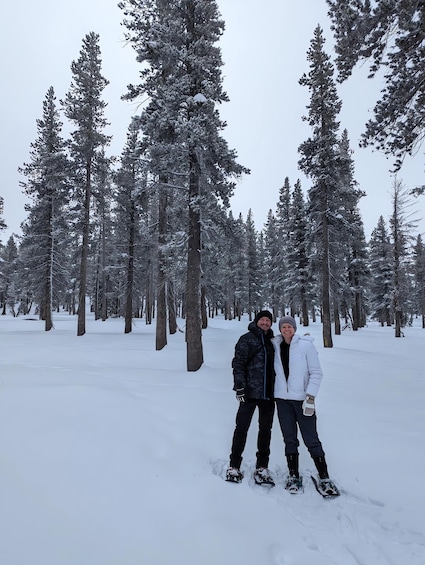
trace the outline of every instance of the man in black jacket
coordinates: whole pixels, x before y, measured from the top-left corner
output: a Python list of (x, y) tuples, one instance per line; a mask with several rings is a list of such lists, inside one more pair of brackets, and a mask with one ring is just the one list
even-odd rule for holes
[(256, 467), (254, 474), (255, 481), (259, 484), (275, 485), (268, 470), (271, 434), (274, 412), (273, 392), (274, 388), (274, 349), (271, 340), (273, 333), (271, 327), (273, 319), (271, 314), (267, 309), (258, 313), (248, 327), (248, 332), (240, 337), (235, 347), (235, 354), (232, 362), (234, 385), (239, 406), (236, 417), (236, 425), (233, 436), (229, 467), (226, 474), (226, 480), (233, 482), (241, 482), (243, 475), (240, 469), (248, 432), (256, 407), (258, 407), (258, 422), (259, 426), (257, 442)]

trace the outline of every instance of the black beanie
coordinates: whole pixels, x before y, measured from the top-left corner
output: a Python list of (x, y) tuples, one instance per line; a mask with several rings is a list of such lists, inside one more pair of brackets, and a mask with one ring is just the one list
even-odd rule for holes
[(256, 325), (262, 317), (268, 317), (272, 323), (273, 321), (273, 317), (271, 312), (267, 310), (262, 310), (256, 315), (254, 321)]

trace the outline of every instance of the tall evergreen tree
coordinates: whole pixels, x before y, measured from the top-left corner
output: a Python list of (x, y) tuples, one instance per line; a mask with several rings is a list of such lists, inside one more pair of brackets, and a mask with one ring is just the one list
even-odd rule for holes
[(21, 244), (21, 255), (27, 267), (32, 274), (32, 290), (39, 307), (40, 318), (45, 321), (45, 330), (49, 331), (53, 327), (52, 316), (54, 281), (58, 282), (61, 275), (59, 266), (65, 266), (64, 256), (60, 254), (61, 244), (60, 234), (64, 234), (64, 208), (67, 203), (67, 180), (69, 171), (65, 151), (65, 142), (61, 136), (62, 124), (56, 107), (54, 89), (50, 86), (43, 103), (43, 117), (37, 121), (38, 138), (31, 145), (31, 161), (18, 170), (27, 178), (21, 184), (32, 203), (27, 205), (28, 218), (23, 224), (23, 238)]
[(18, 267), (19, 253), (14, 235), (11, 235), (5, 245), (0, 247), (0, 299), (1, 315), (6, 315), (8, 308), (14, 317), (17, 313), (16, 310), (16, 306), (21, 295), (18, 290), (19, 266)]
[(88, 264), (90, 237), (90, 218), (93, 186), (96, 162), (100, 160), (106, 147), (111, 139), (102, 132), (108, 123), (104, 116), (106, 104), (102, 99), (102, 93), (108, 82), (101, 74), (101, 57), (98, 34), (91, 32), (83, 38), (79, 59), (71, 63), (72, 79), (70, 87), (63, 102), (64, 111), (66, 116), (77, 128), (71, 132), (70, 152), (73, 164), (74, 173), (75, 193), (74, 197), (77, 203), (79, 215), (79, 225), (81, 241), (81, 252), (79, 276), (78, 315), (77, 336), (85, 335)]
[[(335, 271), (333, 279), (338, 282), (338, 287), (343, 297), (342, 303), (347, 315), (351, 311), (352, 329), (356, 330), (365, 325), (365, 308), (364, 299), (367, 274), (367, 267), (366, 260), (367, 256), (366, 243), (363, 224), (358, 206), (360, 199), (364, 196), (364, 192), (360, 190), (354, 178), (354, 165), (347, 130), (343, 130), (339, 145), (338, 188), (336, 210), (331, 228), (332, 254), (335, 259), (340, 265), (340, 271)], [(334, 307), (335, 315), (335, 325), (337, 328), (338, 318), (336, 303)], [(338, 302), (338, 298), (336, 295), (333, 301)]]
[(340, 124), (336, 120), (341, 107), (333, 78), (333, 67), (329, 57), (324, 50), (325, 41), (321, 27), (317, 26), (307, 54), (307, 59), (310, 64), (310, 73), (300, 78), (300, 84), (308, 87), (311, 96), (308, 108), (308, 116), (304, 118), (312, 128), (312, 136), (300, 145), (299, 150), (301, 157), (299, 161), (300, 168), (313, 182), (313, 187), (309, 190), (310, 210), (310, 216), (314, 225), (314, 230), (313, 234), (319, 246), (321, 267), (321, 302), (322, 314), (323, 342), (325, 347), (333, 347), (331, 328), (331, 314), (330, 291), (331, 284), (330, 259), (330, 225), (334, 217), (336, 206), (335, 198), (338, 188), (339, 150), (337, 133)]
[(412, 218), (413, 213), (410, 210), (412, 203), (409, 192), (400, 181), (395, 178), (393, 183), (392, 202), (392, 214), (390, 218), (390, 222), (393, 256), (393, 294), (392, 298), (395, 327), (395, 337), (401, 337), (402, 333), (401, 328), (406, 319), (408, 297), (410, 288), (408, 278), (408, 260), (409, 250), (412, 239), (412, 231), (417, 225), (416, 220)]
[[(4, 221), (2, 215), (3, 217), (4, 209), (4, 201), (3, 197), (0, 196), (0, 232), (6, 229), (7, 227), (7, 226)], [(1, 239), (0, 242), (1, 244)]]
[(288, 274), (285, 281), (291, 312), (300, 314), (301, 319), (303, 326), (309, 326), (309, 307), (313, 302), (312, 297), (313, 293), (312, 282), (310, 272), (308, 227), (307, 222), (307, 208), (301, 186), (301, 182), (298, 179), (294, 186), (291, 201), (289, 227), (288, 249), (286, 262)]
[(416, 310), (421, 318), (422, 326), (425, 330), (425, 246), (421, 235), (418, 235), (414, 248), (415, 274), (415, 286), (416, 306)]
[(282, 295), (281, 280), (281, 273), (284, 263), (281, 259), (282, 254), (280, 232), (278, 228), (276, 217), (271, 210), (269, 210), (267, 220), (263, 230), (264, 242), (264, 254), (265, 254), (263, 267), (268, 276), (265, 278), (263, 295), (267, 304), (272, 307), (274, 318), (276, 318), (279, 314), (280, 299)]
[(327, 0), (336, 42), (335, 48), (337, 55), (336, 63), (339, 70), (339, 77), (341, 81), (348, 78), (357, 62), (370, 58), (370, 78), (374, 77), (381, 67), (385, 69), (385, 85), (381, 92), (381, 97), (374, 109), (374, 117), (367, 124), (363, 139), (363, 145), (372, 144), (396, 158), (396, 169), (400, 168), (404, 155), (414, 152), (416, 147), (423, 142), (425, 134), (425, 3), (417, 0), (377, 0), (373, 3), (368, 0)]
[[(151, 115), (149, 121), (150, 127), (144, 131), (149, 151), (161, 142), (173, 147), (172, 162), (181, 180), (179, 184), (186, 189), (187, 207), (187, 263), (185, 300), (187, 359), (187, 370), (197, 371), (203, 363), (201, 295), (201, 271), (202, 225), (208, 214), (208, 194), (212, 193), (226, 205), (235, 185), (229, 178), (239, 176), (244, 170), (236, 161), (236, 156), (219, 134), (226, 124), (221, 120), (216, 106), (228, 99), (222, 88), (221, 53), (216, 44), (224, 30), (224, 23), (220, 18), (216, 2), (212, 0), (181, 0), (171, 3), (160, 0), (125, 0), (119, 3), (126, 17), (124, 23), (128, 30), (127, 38), (133, 45), (137, 53), (137, 60), (145, 65), (141, 74), (142, 81), (140, 85), (130, 87), (126, 98), (135, 99), (146, 93), (149, 97)], [(165, 133), (159, 139), (154, 132), (155, 126)], [(169, 174), (165, 174), (165, 182), (170, 182)], [(164, 135), (168, 128), (171, 135)]]
[(139, 232), (140, 224), (140, 208), (147, 199), (144, 191), (147, 166), (143, 157), (143, 148), (140, 137), (140, 127), (137, 119), (133, 118), (128, 128), (126, 144), (121, 155), (120, 166), (115, 177), (117, 188), (115, 213), (116, 217), (116, 244), (119, 248), (121, 257), (126, 258), (124, 303), (125, 333), (131, 333), (135, 298), (134, 293), (135, 265), (137, 261), (136, 255), (137, 243), (141, 241)]
[(247, 247), (247, 307), (249, 316), (251, 321), (253, 312), (255, 315), (264, 305), (262, 294), (262, 277), (264, 276), (262, 267), (263, 263), (260, 255), (261, 253), (259, 245), (259, 236), (255, 226), (252, 210), (249, 209), (245, 224)]
[(392, 245), (386, 224), (383, 216), (380, 216), (377, 225), (372, 232), (369, 244), (370, 284), (369, 284), (371, 312), (372, 317), (378, 319), (382, 326), (392, 324), (392, 302), (391, 298), (392, 294), (393, 270)]
[(95, 172), (92, 192), (93, 194), (93, 214), (92, 245), (93, 253), (95, 256), (95, 263), (92, 284), (93, 308), (96, 320), (100, 318), (104, 321), (108, 318), (108, 290), (110, 271), (110, 264), (113, 259), (112, 222), (113, 195), (112, 182), (112, 165), (115, 159), (106, 157), (103, 147), (99, 152), (95, 168)]
[(287, 255), (289, 248), (290, 226), (291, 188), (289, 178), (285, 177), (284, 183), (279, 192), (279, 197), (276, 209), (276, 221), (279, 241), (278, 246), (278, 253), (275, 259), (276, 263), (279, 267), (278, 271), (275, 275), (276, 280), (275, 285), (277, 303), (276, 304), (277, 310), (284, 316), (288, 303), (287, 288), (286, 283), (288, 272), (287, 259)]

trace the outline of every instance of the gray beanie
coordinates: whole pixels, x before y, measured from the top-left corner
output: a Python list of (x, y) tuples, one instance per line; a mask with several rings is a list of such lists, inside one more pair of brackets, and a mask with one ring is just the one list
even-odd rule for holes
[(280, 331), (283, 324), (289, 324), (293, 327), (296, 332), (297, 328), (296, 322), (294, 318), (290, 316), (283, 316), (283, 317), (279, 319), (279, 324), (278, 322), (279, 330)]

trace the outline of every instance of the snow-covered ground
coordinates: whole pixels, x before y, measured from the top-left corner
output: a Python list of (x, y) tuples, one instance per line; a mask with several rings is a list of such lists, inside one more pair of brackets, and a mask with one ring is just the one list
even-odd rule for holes
[[(183, 332), (169, 337), (169, 345), (160, 352), (155, 351), (154, 327), (135, 320), (133, 333), (125, 335), (122, 320), (87, 321), (87, 334), (77, 338), (77, 319), (56, 314), (54, 330), (45, 333), (43, 321), (0, 316), (0, 565), (425, 565), (425, 403), (425, 332), (416, 320), (414, 327), (405, 329), (405, 338), (394, 339), (394, 330), (370, 323), (368, 328), (334, 337), (334, 349), (323, 349), (320, 322), (307, 330), (314, 336), (325, 375), (317, 402), (319, 433), (327, 455), (330, 473), (342, 489), (342, 496), (333, 500), (322, 500), (307, 477), (304, 494), (292, 496), (283, 489), (285, 466), (282, 439), (276, 419), (274, 424), (270, 468), (278, 484), (271, 490), (253, 485), (251, 475), (255, 459), (256, 420), (251, 427), (243, 465), (246, 479), (239, 486), (222, 480), (227, 464), (237, 405), (232, 388), (231, 362), (235, 341), (246, 331), (248, 319), (230, 322), (215, 317), (203, 335), (205, 363), (199, 372), (187, 373)], [(300, 452), (301, 468), (308, 475), (314, 466), (304, 447)]]

